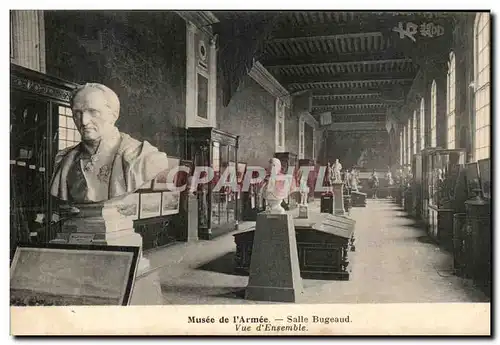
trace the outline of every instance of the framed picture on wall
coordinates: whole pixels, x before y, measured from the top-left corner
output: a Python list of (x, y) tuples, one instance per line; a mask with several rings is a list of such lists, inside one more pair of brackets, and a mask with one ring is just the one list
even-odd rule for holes
[(175, 179), (178, 174), (173, 174), (170, 172), (174, 169), (178, 169), (179, 165), (180, 159), (175, 157), (168, 157), (168, 169), (160, 173), (152, 182), (152, 191), (162, 191), (169, 190), (169, 184), (177, 185)]
[(170, 215), (179, 213), (180, 192), (162, 192), (162, 203), (161, 214), (162, 216), (166, 215)]
[(157, 217), (161, 215), (161, 193), (140, 193), (140, 212), (139, 217), (142, 219), (154, 217)]

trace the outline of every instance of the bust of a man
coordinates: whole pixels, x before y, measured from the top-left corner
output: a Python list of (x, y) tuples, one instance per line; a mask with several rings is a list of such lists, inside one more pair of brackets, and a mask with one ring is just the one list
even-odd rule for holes
[(281, 163), (279, 159), (275, 158), (271, 158), (269, 161), (269, 166), (268, 171), (269, 175), (264, 182), (262, 189), (262, 195), (266, 202), (266, 213), (285, 213), (285, 210), (281, 207), (281, 203), (288, 195), (288, 189), (290, 186), (290, 182), (285, 175), (280, 175), (281, 169)]
[(83, 141), (76, 145), (62, 150), (55, 157), (54, 171), (50, 189), (52, 195), (61, 200), (71, 203), (89, 203), (100, 202), (116, 198), (133, 192), (149, 183), (161, 172), (168, 168), (168, 162), (166, 154), (159, 151), (146, 141), (141, 142), (118, 130), (115, 125), (120, 113), (120, 104), (118, 96), (109, 88), (101, 84), (91, 83), (82, 86), (75, 90), (72, 96), (71, 105), (74, 121)]

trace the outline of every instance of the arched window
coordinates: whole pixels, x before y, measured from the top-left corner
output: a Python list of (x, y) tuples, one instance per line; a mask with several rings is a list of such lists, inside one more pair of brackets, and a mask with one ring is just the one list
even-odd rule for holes
[(412, 140), (413, 138), (413, 154), (416, 154), (418, 150), (417, 143), (417, 114), (416, 110), (414, 110), (413, 115), (413, 124), (412, 128), (413, 132), (412, 135), (413, 135)]
[(455, 54), (451, 51), (448, 65), (447, 82), (447, 146), (448, 149), (452, 149), (456, 148), (455, 139), (456, 135), (455, 133), (456, 129), (455, 116), (456, 118), (455, 111), (456, 107), (455, 96), (456, 89), (455, 78)]
[(437, 87), (436, 82), (437, 81), (433, 80), (431, 88), (431, 110), (430, 114), (431, 116), (430, 129), (430, 133), (431, 147), (436, 147), (437, 145)]
[(424, 99), (422, 96), (420, 107), (420, 148), (422, 151), (425, 147), (425, 104)]
[(474, 30), (474, 68), (475, 110), (475, 125), (474, 146), (475, 160), (489, 158), (490, 154), (490, 61), (490, 22), (488, 13), (477, 13)]

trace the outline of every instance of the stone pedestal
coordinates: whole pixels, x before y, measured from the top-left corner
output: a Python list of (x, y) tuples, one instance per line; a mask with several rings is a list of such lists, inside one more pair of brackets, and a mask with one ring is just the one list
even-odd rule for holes
[(333, 189), (334, 199), (334, 214), (337, 215), (344, 215), (345, 211), (344, 207), (343, 188), (343, 183), (341, 182), (334, 182), (332, 185)]
[(297, 302), (300, 298), (303, 291), (302, 280), (300, 274), (300, 270), (294, 225), (292, 216), (289, 214), (259, 214), (257, 217), (249, 274), (249, 281), (246, 290), (245, 298), (251, 300), (285, 302)]
[(303, 204), (299, 205), (299, 218), (308, 218), (308, 205), (301, 205)]
[(142, 238), (140, 234), (134, 232), (133, 219), (125, 217), (119, 212), (119, 202), (112, 201), (102, 203), (74, 205), (80, 212), (64, 222), (60, 233), (58, 233), (56, 238), (50, 242), (55, 243), (60, 243), (90, 245), (127, 246), (139, 247), (140, 257), (137, 270), (135, 283), (131, 298), (130, 304), (159, 304), (163, 303), (158, 274), (156, 272), (148, 273), (150, 269), (149, 260), (143, 257), (142, 252)]

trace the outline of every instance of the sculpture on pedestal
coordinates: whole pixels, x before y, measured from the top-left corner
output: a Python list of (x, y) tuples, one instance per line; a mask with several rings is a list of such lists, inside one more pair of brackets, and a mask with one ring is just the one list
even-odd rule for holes
[(307, 205), (308, 201), (308, 198), (309, 188), (307, 184), (307, 177), (305, 176), (301, 176), (300, 180), (300, 184), (299, 188), (300, 192), (300, 204), (303, 205)]
[(333, 166), (333, 181), (337, 183), (342, 182), (341, 174), (342, 166), (338, 159), (337, 158)]
[(100, 84), (86, 84), (74, 91), (71, 101), (72, 112), (76, 127), (81, 134), (82, 140), (79, 144), (62, 150), (55, 157), (54, 171), (50, 191), (53, 196), (63, 201), (71, 203), (88, 203), (101, 202), (132, 193), (146, 184), (150, 183), (157, 175), (168, 168), (168, 162), (166, 154), (159, 151), (146, 141), (140, 142), (121, 132), (114, 126), (119, 116), (120, 103), (117, 95), (109, 88)]

